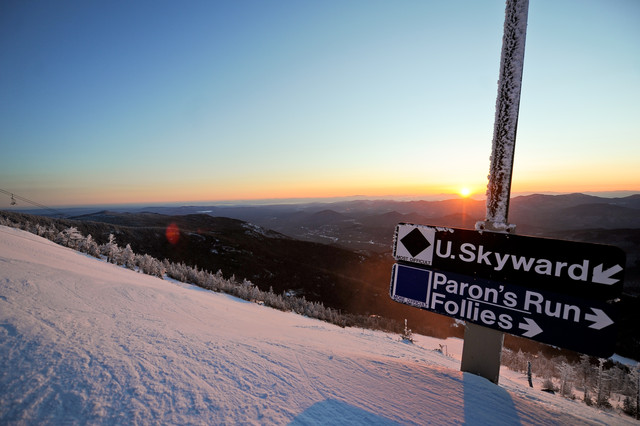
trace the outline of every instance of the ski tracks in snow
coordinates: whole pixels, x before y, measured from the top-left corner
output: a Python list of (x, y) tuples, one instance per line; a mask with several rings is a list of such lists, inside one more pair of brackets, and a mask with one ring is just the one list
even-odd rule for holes
[(594, 409), (575, 407), (556, 398), (557, 405), (537, 401), (525, 389), (511, 393), (480, 378), (457, 371), (459, 362), (416, 344), (401, 343), (397, 335), (358, 329), (347, 329), (249, 303), (234, 298), (167, 282), (89, 258), (20, 231), (5, 228), (0, 243), (0, 385), (0, 423), (91, 424), (346, 424), (500, 424), (577, 424), (634, 424), (618, 416), (598, 414)]

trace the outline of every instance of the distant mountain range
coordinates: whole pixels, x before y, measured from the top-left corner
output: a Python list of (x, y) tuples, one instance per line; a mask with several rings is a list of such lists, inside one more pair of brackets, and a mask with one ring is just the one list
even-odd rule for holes
[[(322, 203), (221, 206), (213, 205), (209, 206), (149, 207), (114, 210), (109, 214), (94, 212), (69, 217), (70, 219), (89, 220), (137, 226), (133, 216), (118, 216), (114, 213), (152, 213), (169, 216), (203, 215), (238, 219), (287, 236), (294, 239), (337, 246), (350, 250), (380, 254), (389, 254), (392, 248), (394, 229), (398, 222), (465, 228), (473, 228), (477, 222), (485, 217), (485, 201), (459, 198), (440, 201), (359, 200)], [(576, 193), (564, 195), (531, 195), (514, 197), (510, 202), (509, 222), (516, 225), (516, 232), (520, 234), (615, 245), (623, 249), (627, 254), (626, 290), (640, 293), (640, 194), (616, 198), (608, 198)], [(140, 224), (150, 221), (151, 216), (140, 216)]]
[[(338, 244), (354, 249), (362, 249), (383, 252), (389, 250), (394, 226), (400, 222), (417, 223), (468, 228), (473, 228), (476, 222), (485, 218), (485, 201), (470, 199), (452, 199), (441, 201), (420, 201), (368, 200), (345, 201), (328, 203), (216, 206), (147, 207), (118, 211), (158, 213), (168, 215), (205, 214), (216, 217), (228, 217), (243, 220), (299, 239), (332, 244)], [(511, 200), (509, 222), (517, 225), (517, 232), (521, 234), (543, 236), (559, 232), (589, 229), (627, 229), (640, 228), (640, 194), (619, 198), (606, 198), (580, 194), (563, 195), (533, 195), (516, 197)]]
[[(464, 228), (473, 228), (476, 222), (485, 218), (485, 201), (470, 199), (452, 199), (441, 201), (423, 201), (363, 200), (328, 203), (293, 204), (250, 206), (207, 206), (151, 207), (137, 210), (172, 215), (203, 213), (212, 216), (230, 217), (252, 223), (297, 239), (340, 246), (348, 249), (387, 254), (391, 251), (395, 225), (400, 222)], [(515, 224), (518, 234), (615, 245), (627, 252), (627, 267), (625, 289), (631, 292), (640, 293), (640, 194), (617, 198), (607, 198), (581, 194), (562, 195), (527, 195), (513, 198), (510, 203), (509, 222)]]

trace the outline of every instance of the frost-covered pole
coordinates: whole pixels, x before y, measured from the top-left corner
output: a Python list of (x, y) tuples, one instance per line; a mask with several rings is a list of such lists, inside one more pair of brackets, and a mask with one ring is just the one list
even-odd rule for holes
[(490, 170), (487, 192), (487, 203), (486, 222), (495, 224), (494, 228), (507, 227), (507, 222), (517, 127), (522, 79), (529, 0), (508, 0), (506, 7), (503, 40), (496, 106)]
[[(520, 97), (528, 10), (528, 0), (507, 0), (506, 6), (503, 39), (500, 67), (489, 180), (487, 193), (486, 221), (476, 224), (476, 229), (497, 232), (513, 232), (514, 226), (508, 224), (508, 212)], [(499, 379), (500, 361), (504, 336), (502, 332), (467, 322), (465, 329), (463, 350), (460, 370), (481, 376), (497, 384)]]

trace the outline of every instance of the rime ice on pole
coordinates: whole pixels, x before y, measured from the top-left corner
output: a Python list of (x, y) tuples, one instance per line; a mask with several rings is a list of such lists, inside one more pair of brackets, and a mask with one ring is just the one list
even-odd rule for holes
[(507, 2), (507, 6), (505, 19), (498, 91), (496, 106), (492, 152), (489, 181), (487, 192), (487, 214), (486, 221), (493, 224), (493, 228), (505, 227), (507, 220), (511, 181), (522, 79), (528, 8), (528, 0)]

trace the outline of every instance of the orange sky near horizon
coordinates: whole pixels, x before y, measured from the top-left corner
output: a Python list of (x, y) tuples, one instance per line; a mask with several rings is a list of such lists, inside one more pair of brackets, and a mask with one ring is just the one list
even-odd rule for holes
[[(416, 161), (407, 169), (390, 167), (386, 172), (372, 173), (357, 167), (345, 170), (336, 170), (317, 179), (313, 172), (305, 175), (285, 171), (271, 174), (250, 173), (221, 177), (183, 173), (178, 176), (171, 172), (148, 176), (120, 173), (109, 178), (95, 174), (89, 175), (80, 180), (72, 176), (56, 182), (57, 187), (52, 187), (52, 181), (42, 176), (37, 182), (31, 181), (1, 188), (46, 205), (53, 206), (208, 202), (277, 199), (312, 199), (360, 196), (376, 198), (433, 197), (442, 194), (458, 194), (462, 188), (468, 188), (473, 198), (485, 197), (490, 164), (487, 160), (464, 161), (440, 162), (429, 169), (421, 167), (421, 161)], [(520, 159), (516, 151), (511, 194), (532, 193), (554, 193), (640, 191), (640, 167), (634, 167), (632, 158), (606, 168), (593, 160), (590, 167), (558, 161), (530, 162)], [(10, 196), (0, 196), (0, 208), (9, 207)], [(460, 164), (464, 170), (456, 172), (455, 164)], [(487, 153), (491, 148), (486, 144)]]
[[(449, 194), (451, 198), (463, 196), (462, 191), (468, 190), (468, 196), (476, 199), (485, 198), (486, 183), (458, 183), (451, 185), (430, 186), (426, 185), (380, 185), (376, 186), (352, 185), (326, 186), (322, 183), (308, 182), (301, 182), (291, 185), (235, 186), (222, 186), (205, 184), (191, 185), (180, 182), (167, 184), (161, 187), (151, 185), (122, 185), (118, 187), (96, 185), (68, 188), (63, 191), (52, 194), (45, 188), (15, 193), (26, 198), (51, 207), (61, 206), (178, 203), (194, 203), (273, 200), (331, 199), (352, 197), (402, 199), (430, 199), (442, 197), (443, 194)], [(552, 179), (542, 188), (539, 181), (516, 183), (512, 186), (512, 197), (520, 194), (539, 193), (614, 192), (623, 191), (640, 193), (640, 185), (624, 184), (619, 182), (583, 183), (578, 182), (565, 183)], [(0, 208), (9, 208), (10, 196), (0, 196)], [(28, 208), (33, 207), (22, 203), (17, 208)]]

